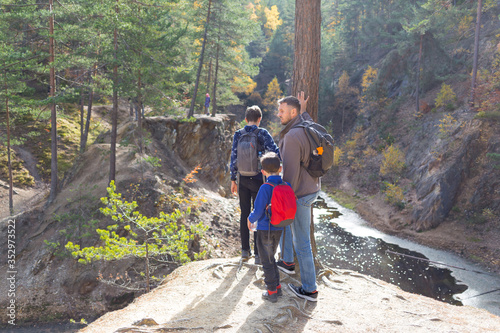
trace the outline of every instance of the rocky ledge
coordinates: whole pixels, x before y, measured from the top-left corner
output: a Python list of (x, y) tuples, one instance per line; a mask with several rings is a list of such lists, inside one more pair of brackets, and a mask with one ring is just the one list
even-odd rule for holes
[(190, 263), (175, 270), (160, 287), (136, 299), (124, 309), (108, 313), (81, 330), (82, 333), (129, 332), (160, 332), (181, 331), (211, 332), (215, 331), (232, 332), (421, 332), (497, 332), (500, 327), (500, 318), (484, 310), (465, 306), (453, 306), (422, 296), (405, 292), (395, 286), (352, 271), (326, 269), (318, 274), (319, 286), (319, 298), (317, 303), (300, 300), (292, 294), (287, 283), (297, 283), (298, 276), (281, 275), (284, 294), (275, 304), (261, 299), (264, 286), (261, 268), (250, 263), (241, 263), (238, 258), (230, 259), (215, 259)]

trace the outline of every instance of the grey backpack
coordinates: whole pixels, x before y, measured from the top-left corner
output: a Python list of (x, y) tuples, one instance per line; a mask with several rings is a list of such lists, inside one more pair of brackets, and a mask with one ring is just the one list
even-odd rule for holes
[(248, 132), (244, 128), (240, 130), (241, 134), (237, 144), (237, 156), (236, 165), (239, 173), (243, 176), (253, 176), (257, 175), (260, 171), (259, 151), (261, 153), (261, 149), (257, 135), (261, 128), (257, 128), (256, 130)]
[(307, 135), (311, 148), (311, 156), (308, 165), (302, 165), (311, 176), (316, 178), (321, 177), (333, 166), (334, 158), (334, 141), (332, 137), (323, 126), (313, 121), (305, 120), (294, 126), (295, 127), (302, 127)]

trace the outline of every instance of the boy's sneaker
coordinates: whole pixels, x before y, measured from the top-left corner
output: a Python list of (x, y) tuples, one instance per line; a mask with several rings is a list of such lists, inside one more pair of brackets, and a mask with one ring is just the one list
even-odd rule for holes
[(297, 297), (308, 300), (313, 302), (317, 302), (318, 293), (316, 290), (312, 292), (305, 292), (302, 287), (298, 287), (290, 283), (288, 285), (291, 290)]
[(241, 255), (242, 260), (245, 261), (249, 259), (250, 257), (250, 251), (246, 250), (242, 250)]
[(255, 259), (254, 264), (257, 265), (261, 265), (261, 260), (259, 255), (255, 255)]
[(279, 288), (277, 291), (271, 292), (267, 290), (261, 294), (263, 299), (268, 300), (273, 303), (276, 303), (278, 300), (278, 290), (280, 290)]
[(277, 263), (278, 269), (290, 275), (296, 274), (295, 273), (295, 264), (294, 262), (288, 263), (280, 259)]
[(281, 287), (281, 283), (279, 286), (278, 284), (277, 291), (277, 295), (281, 297), (282, 295), (283, 297), (283, 293)]

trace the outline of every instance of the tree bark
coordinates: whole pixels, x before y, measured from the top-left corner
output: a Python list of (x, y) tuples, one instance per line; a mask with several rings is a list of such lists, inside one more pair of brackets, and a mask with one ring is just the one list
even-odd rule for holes
[(309, 98), (307, 105), (307, 111), (316, 122), (318, 114), (318, 101), (319, 83), (320, 61), (321, 39), (321, 0), (315, 0), (307, 1), (305, 0), (296, 0), (295, 17), (295, 44), (292, 95), (297, 96), (299, 92), (304, 91)]
[(80, 90), (80, 114), (80, 147), (83, 140), (84, 126), (84, 95), (85, 97), (84, 88), (84, 82), (82, 83), (82, 87)]
[(476, 81), (477, 73), (477, 69), (479, 53), (479, 39), (481, 19), (482, 5), (482, 0), (478, 0), (477, 15), (475, 33), (474, 53), (473, 62), (473, 66), (471, 83), (470, 100), (470, 106), (473, 108), (475, 104), (474, 102), (475, 96)]
[[(118, 103), (118, 86), (117, 55), (118, 48), (117, 41), (117, 29), (115, 26), (114, 33), (114, 55), (113, 55), (115, 63), (113, 69), (113, 105), (111, 117), (112, 121), (111, 137), (110, 152), (111, 150), (110, 158), (110, 162), (109, 183), (115, 180), (116, 170), (116, 152), (117, 130), (117, 125)], [(115, 10), (118, 15), (118, 5), (118, 0), (116, 0), (116, 5)]]
[[(321, 29), (321, 0), (296, 0), (295, 15), (295, 41), (294, 58), (293, 81), (293, 95), (297, 96), (302, 90), (309, 98), (307, 105), (307, 111), (316, 122), (318, 118), (319, 76), (320, 72)], [(316, 265), (318, 265), (317, 254), (317, 247), (315, 242), (313, 216), (311, 206), (311, 215), (310, 234), (312, 250)]]
[(49, 9), (50, 13), (49, 18), (49, 45), (50, 81), (50, 93), (49, 93), (51, 100), (51, 185), (48, 202), (52, 202), (55, 198), (57, 193), (58, 179), (57, 170), (58, 172), (57, 159), (57, 122), (56, 105), (54, 100), (55, 94), (55, 69), (54, 60), (55, 56), (54, 39), (54, 23), (53, 0), (49, 0)]
[(90, 71), (89, 76), (89, 89), (88, 104), (86, 120), (85, 127), (83, 133), (83, 135), (80, 146), (80, 151), (82, 154), (85, 150), (86, 145), (88, 140), (88, 136), (90, 127), (91, 115), (92, 111), (93, 97), (92, 78), (92, 74)]
[(423, 34), (421, 34), (420, 37), (420, 43), (418, 61), (417, 65), (416, 82), (416, 112), (418, 113), (420, 110), (420, 98), (419, 94), (420, 88), (420, 78), (421, 60), (423, 44)]
[(9, 185), (9, 211), (11, 216), (15, 215), (14, 214), (13, 201), (13, 179), (11, 159), (10, 133), (10, 121), (9, 108), (8, 89), (6, 72), (4, 72), (5, 94), (6, 111), (7, 133), (7, 153), (8, 163)]
[(143, 146), (142, 125), (142, 119), (143, 115), (142, 112), (143, 104), (142, 100), (141, 81), (141, 71), (139, 68), (138, 73), (138, 103), (139, 111), (137, 127), (138, 127), (139, 145), (139, 151), (142, 155), (143, 150)]
[(187, 116), (189, 118), (193, 116), (194, 114), (194, 107), (195, 105), (197, 92), (203, 64), (203, 60), (204, 56), (205, 46), (207, 38), (207, 32), (209, 24), (211, 9), (212, 0), (209, 0), (209, 4), (208, 9), (207, 16), (204, 33), (201, 53), (200, 56), (198, 69), (196, 79), (193, 95), (191, 103), (190, 109)]
[[(215, 68), (214, 81), (212, 99), (212, 111), (211, 116), (215, 118), (217, 107), (217, 93), (216, 95), (217, 88), (218, 76), (219, 62), (220, 42), (220, 37), (218, 40), (216, 51), (216, 63)], [(220, 28), (219, 30), (219, 35), (220, 33)]]

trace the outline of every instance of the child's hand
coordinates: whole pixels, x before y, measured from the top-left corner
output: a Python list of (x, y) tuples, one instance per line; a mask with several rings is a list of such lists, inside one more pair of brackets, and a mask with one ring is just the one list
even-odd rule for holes
[(237, 196), (237, 186), (236, 181), (231, 181), (231, 193), (235, 196)]
[(254, 232), (257, 231), (252, 229), (252, 224), (248, 218), (247, 220), (247, 224), (249, 231), (252, 231)]

